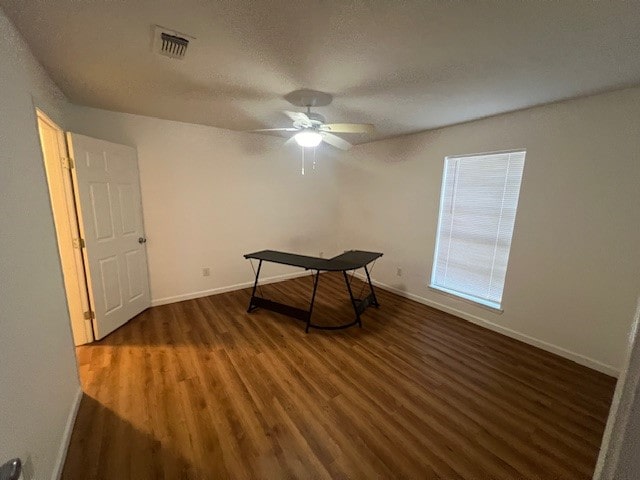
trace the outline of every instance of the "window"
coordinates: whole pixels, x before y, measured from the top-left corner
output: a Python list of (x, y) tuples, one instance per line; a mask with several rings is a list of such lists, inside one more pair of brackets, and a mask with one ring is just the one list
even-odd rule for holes
[(446, 157), (442, 184), (439, 219), (431, 282), (431, 287), (493, 308), (500, 309), (515, 218), (526, 151)]

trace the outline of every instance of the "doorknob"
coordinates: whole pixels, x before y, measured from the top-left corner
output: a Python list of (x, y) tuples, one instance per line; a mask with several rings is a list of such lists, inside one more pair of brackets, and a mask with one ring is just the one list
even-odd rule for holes
[[(147, 239), (144, 237), (139, 237), (138, 242), (138, 243), (142, 244), (147, 242)], [(2, 480), (1, 478), (0, 480)]]
[(21, 474), (22, 468), (21, 461), (19, 458), (15, 458), (6, 463), (0, 467), (0, 480), (18, 480)]

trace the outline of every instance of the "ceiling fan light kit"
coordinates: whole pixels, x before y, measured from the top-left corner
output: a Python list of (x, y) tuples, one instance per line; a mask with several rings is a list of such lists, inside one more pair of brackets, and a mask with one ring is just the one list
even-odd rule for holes
[(295, 134), (294, 138), (297, 144), (301, 147), (306, 147), (311, 148), (316, 147), (320, 144), (322, 140), (322, 136), (316, 131), (310, 129), (301, 131)]

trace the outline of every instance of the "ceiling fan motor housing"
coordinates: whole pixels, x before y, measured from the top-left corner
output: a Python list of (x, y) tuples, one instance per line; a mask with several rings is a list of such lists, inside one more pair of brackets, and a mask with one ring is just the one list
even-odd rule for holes
[(332, 95), (324, 92), (306, 89), (302, 89), (291, 92), (283, 98), (293, 105), (301, 107), (313, 107), (326, 106), (331, 103), (333, 98)]
[(307, 119), (294, 120), (293, 127), (302, 129), (309, 128), (316, 129), (323, 125), (326, 121), (324, 116), (318, 113), (314, 112), (307, 112), (306, 115)]

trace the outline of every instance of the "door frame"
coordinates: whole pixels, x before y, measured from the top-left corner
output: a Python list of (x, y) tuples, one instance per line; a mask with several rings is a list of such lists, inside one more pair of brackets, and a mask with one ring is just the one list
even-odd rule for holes
[[(45, 170), (57, 240), (59, 254), (74, 343), (76, 346), (92, 342), (95, 338), (92, 320), (92, 308), (89, 296), (84, 254), (84, 241), (81, 236), (76, 202), (77, 198), (74, 187), (71, 171), (73, 167), (68, 151), (65, 132), (40, 109), (36, 107), (37, 126)], [(53, 152), (47, 151), (53, 149), (44, 145), (45, 139), (41, 130), (42, 123), (55, 131), (56, 145)]]

